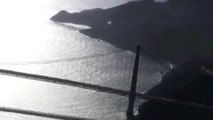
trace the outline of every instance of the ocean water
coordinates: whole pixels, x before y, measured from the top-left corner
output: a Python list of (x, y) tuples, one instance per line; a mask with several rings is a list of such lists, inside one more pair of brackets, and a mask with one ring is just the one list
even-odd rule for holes
[[(110, 8), (131, 1), (131, 0), (75, 0), (22, 0), (16, 1), (14, 0), (0, 1), (0, 11), (1, 15), (0, 26), (0, 69), (5, 69), (12, 70), (67, 79), (125, 90), (129, 90), (135, 54), (131, 52), (117, 48), (111, 44), (98, 39), (91, 38), (80, 33), (79, 30), (84, 29), (89, 29), (88, 26), (54, 23), (48, 19), (62, 9), (72, 12), (77, 12), (85, 9), (100, 8)], [(127, 107), (128, 98), (116, 95), (78, 88), (26, 80), (22, 78), (18, 78), (0, 75), (0, 107), (10, 107), (31, 110), (81, 117), (105, 120), (124, 120)], [(141, 57), (140, 63), (140, 67), (137, 90), (139, 92), (144, 92), (148, 90), (159, 82), (161, 76), (160, 72), (165, 71), (162, 66), (150, 59)], [(11, 113), (0, 112), (0, 119), (9, 120), (26, 120), (30, 119), (35, 120), (48, 119)], [(136, 109), (144, 100), (136, 100)], [(86, 56), (94, 56), (92, 57), (84, 57)]]

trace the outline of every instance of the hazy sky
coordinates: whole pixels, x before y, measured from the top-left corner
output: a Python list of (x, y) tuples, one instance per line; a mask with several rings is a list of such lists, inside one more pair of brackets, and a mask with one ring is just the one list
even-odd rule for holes
[(54, 9), (60, 10), (64, 9), (62, 10), (67, 10), (72, 12), (73, 11), (80, 11), (84, 9), (101, 8), (108, 8), (116, 6), (132, 1), (137, 1), (135, 0), (45, 0), (48, 1), (46, 5), (49, 7), (50, 7)]
[(167, 2), (169, 0), (155, 0), (153, 1), (160, 2)]

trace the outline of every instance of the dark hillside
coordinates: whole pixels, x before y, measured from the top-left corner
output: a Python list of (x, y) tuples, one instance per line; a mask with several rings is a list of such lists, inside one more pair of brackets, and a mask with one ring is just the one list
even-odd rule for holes
[(160, 58), (168, 61), (177, 62), (183, 59), (203, 55), (211, 55), (213, 52), (213, 12), (213, 0), (207, 0), (203, 1), (199, 0), (169, 0), (169, 2), (163, 3), (157, 3), (150, 0), (145, 0), (141, 1), (136, 1), (132, 2), (116, 7), (108, 9), (100, 9), (86, 10), (79, 13), (70, 13), (63, 11), (60, 12), (50, 19), (57, 22), (64, 22), (87, 25), (93, 29), (83, 30), (80, 32), (91, 37), (98, 38), (108, 42), (118, 47), (130, 50), (138, 44), (151, 53), (155, 55)]

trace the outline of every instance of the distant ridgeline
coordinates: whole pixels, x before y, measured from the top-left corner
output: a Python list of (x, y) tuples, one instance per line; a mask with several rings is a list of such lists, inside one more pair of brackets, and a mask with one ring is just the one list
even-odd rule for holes
[(82, 33), (91, 37), (101, 39), (123, 49), (132, 50), (132, 48), (139, 44), (140, 45), (151, 53), (160, 58), (168, 61), (177, 62), (181, 60), (202, 55), (209, 55), (213, 53), (213, 14), (210, 12), (213, 11), (213, 0), (170, 0), (164, 3), (158, 3), (151, 0), (143, 0), (141, 1), (136, 1), (127, 3), (113, 8), (105, 9), (99, 9), (85, 10), (81, 12), (77, 13), (69, 13), (63, 10), (58, 13), (50, 19), (56, 22), (70, 23), (86, 25), (91, 27), (91, 29), (81, 30), (81, 34)]

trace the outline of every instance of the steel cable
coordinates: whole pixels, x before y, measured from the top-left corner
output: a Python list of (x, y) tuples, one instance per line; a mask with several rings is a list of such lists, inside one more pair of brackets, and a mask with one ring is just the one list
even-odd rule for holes
[(50, 118), (58, 119), (69, 120), (93, 120), (95, 119), (84, 118), (72, 116), (64, 115), (57, 114), (53, 113), (41, 112), (42, 111), (27, 110), (17, 108), (5, 107), (0, 106), (0, 111), (5, 112), (20, 114), (28, 115), (33, 116), (41, 117)]
[[(96, 85), (74, 81), (52, 77), (45, 76), (33, 74), (19, 72), (15, 71), (5, 70), (0, 69), (0, 74), (4, 75), (11, 76), (28, 79), (30, 80), (34, 80), (44, 82), (59, 84), (64, 85), (78, 87), (86, 89), (94, 90), (96, 91), (109, 93), (123, 96), (127, 96), (129, 95), (129, 91), (121, 90), (113, 88)], [(166, 102), (176, 104), (184, 105), (188, 106), (201, 108), (204, 109), (213, 110), (213, 107), (211, 106), (204, 105), (196, 103), (189, 103), (172, 99), (160, 97), (154, 96), (150, 96), (146, 94), (136, 93), (136, 98), (141, 99), (157, 101), (162, 102)]]

